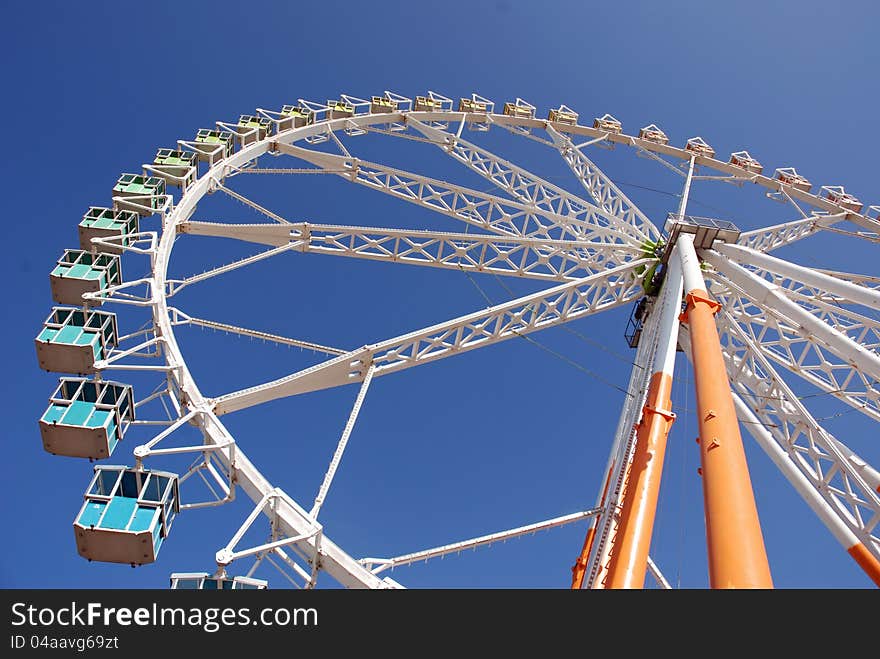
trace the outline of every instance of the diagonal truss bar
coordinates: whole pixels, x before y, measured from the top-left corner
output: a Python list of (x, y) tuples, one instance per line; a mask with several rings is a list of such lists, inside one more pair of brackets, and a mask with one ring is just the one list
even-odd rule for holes
[(723, 305), (732, 319), (750, 339), (759, 344), (770, 359), (821, 390), (834, 396), (871, 418), (880, 421), (880, 388), (877, 375), (880, 358), (880, 323), (869, 318), (769, 283), (752, 272), (731, 263), (739, 272), (733, 271), (740, 281), (736, 282), (713, 275), (713, 293)]
[(276, 343), (293, 347), (299, 347), (336, 356), (346, 354), (347, 350), (325, 346), (315, 343), (287, 337), (210, 320), (193, 317), (175, 308), (169, 308), (173, 326), (182, 325), (193, 325)]
[(245, 205), (250, 207), (280, 224), (288, 224), (287, 220), (273, 212), (267, 209), (246, 197), (226, 187), (218, 181), (212, 180), (214, 188), (221, 191)]
[(466, 270), (546, 280), (560, 281), (586, 276), (610, 263), (624, 262), (638, 256), (638, 248), (622, 245), (612, 246), (602, 243), (544, 240), (502, 236), (302, 223), (284, 226), (264, 224), (254, 225), (188, 222), (181, 225), (180, 231), (188, 234), (231, 238), (265, 244), (280, 246), (288, 242), (297, 242), (297, 251), (461, 270)]
[[(741, 330), (725, 310), (717, 315), (728, 377), (735, 391), (741, 396), (749, 411), (761, 424), (756, 428), (747, 427), (799, 491), (798, 480), (807, 479), (813, 491), (825, 502), (820, 516), (842, 543), (849, 537), (838, 528), (841, 524), (863, 544), (875, 558), (880, 559), (880, 537), (876, 534), (880, 520), (880, 498), (872, 483), (865, 478), (877, 473), (872, 469), (866, 469), (853, 459), (850, 451), (820, 425), (775, 370), (756, 342)], [(774, 448), (765, 445), (763, 433), (769, 433), (787, 457), (787, 463), (795, 468), (800, 476), (788, 473), (788, 466), (780, 464)], [(815, 495), (800, 493), (815, 510), (817, 502)], [(831, 512), (837, 523), (824, 518)]]
[(599, 509), (591, 509), (523, 526), (421, 551), (407, 554), (392, 558), (365, 558), (358, 561), (366, 566), (376, 575), (386, 570), (436, 558), (470, 549), (476, 548), (558, 527), (590, 518), (598, 514)]
[(227, 273), (234, 270), (291, 250), (297, 247), (297, 243), (290, 243), (264, 251), (248, 257), (231, 262), (196, 275), (193, 275), (182, 280), (168, 280), (169, 291), (168, 296), (172, 296), (185, 287), (198, 282)]
[(279, 151), (322, 167), (341, 171), (338, 175), (348, 180), (495, 233), (540, 239), (587, 240), (613, 244), (632, 244), (632, 238), (627, 234), (621, 234), (607, 218), (597, 216), (591, 223), (580, 219), (542, 211), (532, 204), (528, 205), (383, 165), (337, 155), (324, 153), (278, 143)]
[(769, 252), (803, 239), (844, 220), (846, 213), (838, 213), (832, 215), (818, 212), (805, 218), (741, 233), (736, 243), (759, 252)]
[(316, 519), (329, 491), (355, 423), (358, 416), (375, 371), (375, 367), (371, 366), (362, 382), (357, 396), (329, 466), (310, 512), (312, 518)]
[[(566, 216), (574, 216), (591, 223), (598, 217), (608, 220), (622, 233), (631, 235), (635, 243), (645, 239), (645, 233), (613, 215), (609, 209), (613, 204), (601, 209), (528, 171), (490, 152), (448, 132), (408, 117), (407, 124), (420, 132), (451, 157), (494, 184), (519, 202), (532, 205), (545, 212)], [(637, 209), (638, 216), (645, 222), (651, 223)]]
[(560, 154), (581, 184), (601, 208), (633, 228), (643, 241), (656, 241), (660, 236), (659, 230), (635, 204), (626, 197), (619, 189), (579, 148), (574, 145), (569, 137), (560, 133), (548, 123), (546, 129)]
[(557, 325), (625, 304), (640, 297), (643, 293), (637, 271), (652, 263), (653, 259), (642, 259), (625, 265), (532, 294), (449, 321), (359, 349), (283, 378), (221, 396), (214, 400), (216, 414), (223, 414), (279, 398), (361, 381), (371, 365), (375, 366), (377, 376), (419, 365)]

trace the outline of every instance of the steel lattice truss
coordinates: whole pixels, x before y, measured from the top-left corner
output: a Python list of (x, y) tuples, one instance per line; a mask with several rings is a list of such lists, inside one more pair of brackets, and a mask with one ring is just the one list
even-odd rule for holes
[(592, 210), (589, 204), (582, 202), (581, 209), (569, 207), (557, 209), (569, 214), (540, 209), (538, 204), (525, 204), (379, 164), (282, 145), (280, 151), (323, 167), (356, 183), (441, 213), (492, 232), (517, 236), (558, 240), (589, 240), (613, 245), (626, 242), (627, 234), (622, 234), (614, 220)]
[[(353, 558), (327, 537), (318, 518), (373, 378), (496, 344), (634, 302), (645, 297), (666, 237), (584, 152), (591, 145), (629, 147), (673, 170), (682, 161), (717, 173), (702, 178), (755, 183), (799, 212), (799, 219), (739, 234), (736, 243), (703, 250), (712, 296), (723, 305), (717, 319), (728, 373), (741, 415), (757, 440), (843, 545), (860, 542), (879, 559), (880, 474), (822, 427), (773, 367), (778, 367), (880, 422), (880, 322), (870, 315), (880, 309), (880, 276), (804, 269), (769, 257), (768, 253), (825, 231), (880, 243), (880, 222), (844, 193), (811, 194), (809, 184), (716, 160), (710, 148), (673, 148), (654, 125), (631, 137), (608, 118), (584, 127), (564, 105), (546, 120), (535, 118), (534, 107), (518, 101), (496, 115), (490, 102), (476, 95), (455, 112), (449, 99), (434, 93), (413, 100), (388, 92), (369, 101), (347, 96), (326, 105), (302, 100), (280, 112), (264, 110), (177, 144), (182, 153), (194, 153), (202, 165), (145, 164), (145, 171), (181, 188), (181, 195), (140, 193), (114, 196), (114, 207), (161, 218), (158, 230), (91, 239), (94, 249), (149, 256), (150, 276), (113, 282), (82, 296), (89, 304), (119, 304), (150, 309), (152, 326), (123, 337), (95, 369), (156, 370), (166, 383), (137, 405), (163, 404), (168, 419), (133, 423), (164, 425), (165, 429), (134, 451), (137, 466), (170, 453), (194, 452), (198, 460), (180, 482), (196, 476), (208, 484), (214, 499), (184, 504), (182, 509), (221, 505), (243, 490), (256, 507), (217, 558), (220, 566), (247, 557), (271, 563), (298, 587), (314, 587), (322, 571), (348, 587), (399, 587), (397, 582), (377, 574), (394, 567), (588, 519), (597, 533), (589, 555), (587, 586), (601, 584), (615, 534), (626, 477), (658, 338), (652, 317), (647, 318), (609, 457), (607, 482), (594, 508), (391, 558)], [(192, 316), (168, 303), (183, 288), (266, 259), (289, 253), (309, 253), (545, 281), (545, 289), (396, 337), (350, 350)], [(220, 417), (267, 401), (358, 382), (358, 396), (311, 510), (269, 482), (247, 458)], [(283, 217), (232, 188), (237, 176), (328, 174), (465, 224), (465, 232), (324, 224)], [(175, 339), (176, 329), (199, 326), (328, 354), (331, 358), (281, 378), (210, 398), (203, 396)], [(369, 133), (416, 141), (441, 149), (452, 161), (496, 186), (498, 195), (358, 158), (349, 151), (349, 138)], [(545, 144), (560, 155), (587, 195), (578, 196), (461, 137), (465, 126), (484, 131), (496, 126)], [(265, 251), (180, 279), (167, 278), (173, 244), (182, 235), (221, 237), (270, 247)], [(249, 224), (192, 219), (202, 196), (219, 191), (267, 217), (266, 224)], [(205, 442), (193, 447), (161, 448), (166, 439), (186, 423), (199, 427)], [(239, 549), (241, 538), (261, 515), (270, 521), (271, 539), (255, 548)], [(661, 588), (670, 585), (649, 558), (650, 569)], [(312, 148), (321, 143), (337, 149), (339, 154)]]
[[(781, 312), (760, 305), (732, 283), (719, 277), (713, 277), (718, 286), (711, 290), (724, 305), (731, 319), (738, 324), (742, 332), (758, 345), (768, 358), (824, 391), (837, 397), (868, 416), (880, 421), (880, 387), (876, 376), (869, 372), (858, 362), (851, 361), (848, 352), (817, 340), (811, 331)], [(880, 323), (871, 319), (821, 299), (828, 296), (825, 292), (815, 290), (798, 281), (755, 268), (754, 273), (763, 276), (799, 306), (822, 322), (836, 330), (842, 337), (867, 350), (877, 353), (880, 346)], [(845, 341), (840, 341), (841, 348), (847, 348)]]
[(586, 276), (616, 262), (625, 262), (639, 253), (637, 249), (627, 245), (611, 246), (580, 241), (560, 241), (428, 231), (419, 231), (306, 223), (250, 225), (200, 222), (187, 222), (179, 228), (184, 233), (225, 237), (277, 246), (288, 244), (296, 251), (333, 255), (468, 271), (482, 272), (545, 280), (560, 281)]
[(215, 402), (217, 412), (222, 414), (278, 398), (342, 385), (363, 380), (370, 365), (375, 366), (377, 375), (382, 375), (482, 347), (622, 305), (641, 296), (641, 285), (634, 273), (637, 268), (645, 266), (650, 261), (641, 260), (532, 295), (526, 296), (492, 308), (357, 350), (275, 381), (218, 397)]

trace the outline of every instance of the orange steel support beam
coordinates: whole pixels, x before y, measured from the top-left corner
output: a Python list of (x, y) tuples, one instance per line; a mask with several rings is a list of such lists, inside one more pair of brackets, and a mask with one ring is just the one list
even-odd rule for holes
[[(703, 289), (694, 287), (687, 292), (687, 306), (683, 320), (689, 324), (696, 391), (704, 497), (710, 584), (711, 588), (769, 588), (773, 586), (744, 450), (726, 373), (714, 316), (719, 306)], [(689, 251), (695, 261), (692, 243)]]
[(649, 552), (655, 519), (668, 435), (675, 416), (671, 411), (671, 393), (679, 328), (678, 314), (680, 309), (683, 283), (677, 248), (673, 246), (660, 295), (654, 303), (651, 316), (657, 327), (657, 336), (650, 378), (641, 417), (636, 427), (635, 444), (620, 511), (620, 517), (603, 584), (605, 588), (643, 588), (648, 567)]
[(662, 372), (655, 372), (651, 378), (642, 418), (638, 426), (635, 451), (630, 470), (614, 547), (605, 582), (605, 588), (643, 588), (647, 569), (647, 563), (656, 510), (668, 434), (675, 415), (670, 411), (671, 399), (672, 375)]
[(849, 548), (847, 552), (873, 581), (880, 588), (880, 563), (868, 550), (861, 542)]

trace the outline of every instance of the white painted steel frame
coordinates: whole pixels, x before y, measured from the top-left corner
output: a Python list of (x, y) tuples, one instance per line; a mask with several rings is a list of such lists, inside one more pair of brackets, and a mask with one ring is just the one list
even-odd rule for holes
[(576, 211), (570, 215), (542, 210), (534, 204), (526, 204), (424, 176), (418, 174), (355, 158), (325, 153), (279, 143), (279, 152), (310, 162), (350, 181), (432, 210), (491, 232), (529, 238), (560, 240), (587, 240), (611, 245), (630, 244), (630, 236), (620, 231), (614, 221), (603, 214), (588, 212), (582, 219)]
[(527, 525), (466, 540), (403, 555), (392, 558), (364, 558), (359, 561), (370, 569), (375, 575), (383, 571), (418, 562), (426, 562), (431, 559), (436, 558), (470, 549), (474, 549), (510, 539), (543, 531), (594, 517), (601, 511), (598, 508), (566, 515)]
[(369, 345), (279, 379), (223, 395), (214, 399), (214, 410), (221, 415), (280, 398), (362, 381), (369, 367), (375, 366), (377, 376), (458, 354), (580, 318), (633, 301), (644, 294), (636, 271), (651, 264), (650, 258), (640, 260), (529, 295), (477, 312), (375, 344)]
[(656, 241), (661, 235), (656, 226), (618, 188), (583, 152), (581, 146), (575, 146), (569, 137), (562, 134), (548, 123), (546, 129), (563, 158), (573, 173), (590, 195), (603, 210), (617, 217), (637, 231), (641, 240)]
[[(214, 162), (208, 173), (200, 178), (189, 188), (177, 207), (172, 206), (170, 195), (161, 209), (164, 231), (155, 251), (151, 250), (153, 277), (145, 281), (150, 289), (148, 298), (127, 300), (135, 304), (147, 304), (152, 307), (157, 333), (166, 343), (167, 360), (170, 367), (169, 385), (187, 400), (187, 409), (199, 411), (206, 443), (222, 447), (216, 452), (244, 492), (255, 501), (260, 501), (275, 490), (240, 450), (233, 453), (227, 447), (235, 442), (211, 409), (211, 402), (204, 398), (188, 370), (176, 342), (171, 315), (165, 296), (168, 263), (178, 225), (188, 219), (202, 196), (213, 189), (223, 189), (222, 184), (226, 177), (237, 173), (269, 150), (298, 140), (315, 141), (326, 138), (333, 130), (358, 128), (381, 124), (402, 124), (407, 116), (429, 125), (440, 125), (455, 121), (477, 120), (510, 128), (527, 130), (549, 128), (559, 133), (632, 146), (646, 152), (687, 160), (692, 154), (680, 149), (621, 134), (612, 134), (582, 126), (555, 124), (539, 119), (490, 114), (473, 119), (465, 113), (445, 111), (365, 115), (333, 120), (289, 130), (275, 137), (250, 144), (225, 159)], [(319, 544), (309, 534), (314, 528), (314, 521), (298, 504), (283, 496), (273, 513), (287, 538), (303, 538), (293, 543), (293, 547), (316, 571), (319, 566), (347, 587), (392, 587), (393, 582), (381, 581), (325, 537)], [(843, 209), (836, 204), (764, 176), (756, 175), (749, 179), (775, 193), (781, 192), (828, 213), (844, 213), (844, 217), (875, 233), (880, 224), (874, 219)], [(622, 415), (613, 453), (625, 459), (628, 449), (626, 437), (631, 436), (626, 422), (642, 404), (638, 402), (627, 406), (631, 411)], [(734, 176), (742, 174), (736, 168), (703, 155), (697, 155), (696, 163)], [(634, 373), (634, 388), (643, 393), (645, 384), (637, 385), (641, 375)], [(112, 295), (116, 290), (101, 292), (118, 303), (127, 301)], [(491, 227), (501, 233), (508, 233), (510, 228)], [(647, 363), (646, 350), (642, 350), (641, 363)], [(647, 331), (645, 344), (650, 344), (651, 331)], [(639, 394), (634, 394), (627, 402), (638, 401)]]
[(498, 186), (512, 197), (523, 203), (530, 204), (543, 211), (561, 215), (582, 215), (590, 223), (596, 222), (597, 216), (608, 222), (620, 232), (629, 235), (637, 243), (651, 236), (655, 238), (660, 234), (652, 223), (595, 167), (589, 190), (599, 206), (587, 204), (580, 198), (520, 167), (478, 146), (444, 131), (408, 117), (407, 125), (415, 128), (443, 150), (451, 157)]
[(880, 354), (876, 351), (880, 345), (880, 322), (825, 302), (797, 295), (777, 284), (768, 282), (756, 273), (730, 261), (716, 251), (706, 255), (719, 271), (712, 277), (719, 285), (713, 287), (713, 291), (742, 330), (755, 342), (760, 344), (765, 355), (799, 377), (876, 420), (880, 420)]
[(762, 253), (750, 248), (737, 245), (720, 243), (712, 248), (743, 266), (757, 267), (783, 276), (791, 280), (800, 282), (818, 290), (835, 295), (840, 302), (858, 304), (880, 311), (880, 292), (859, 285), (809, 268)]
[[(178, 227), (183, 234), (233, 238), (244, 241), (278, 246), (279, 253), (287, 244), (295, 251), (410, 264), (450, 269), (492, 273), (553, 281), (572, 280), (639, 257), (641, 249), (628, 245), (613, 245), (584, 241), (563, 241), (491, 235), (363, 227), (307, 223), (275, 224), (236, 224), (189, 221)], [(185, 282), (196, 281), (199, 276), (188, 278)]]

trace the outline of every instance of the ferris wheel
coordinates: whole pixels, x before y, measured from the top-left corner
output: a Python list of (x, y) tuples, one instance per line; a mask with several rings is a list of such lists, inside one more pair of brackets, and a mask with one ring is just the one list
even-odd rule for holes
[[(780, 167), (771, 174), (745, 150), (723, 159), (699, 136), (679, 148), (653, 123), (631, 135), (608, 113), (582, 126), (578, 113), (563, 104), (540, 119), (534, 106), (519, 98), (496, 111), (494, 102), (477, 94), (455, 101), (434, 92), (410, 98), (387, 91), (368, 100), (345, 95), (325, 103), (304, 101), (222, 122), (159, 152), (140, 172), (120, 175), (110, 205), (90, 207), (79, 226), (80, 247), (65, 250), (50, 276), (54, 306), (35, 341), (40, 368), (63, 375), (39, 424), (45, 450), (53, 454), (97, 461), (73, 526), (77, 552), (89, 560), (138, 565), (155, 561), (179, 513), (250, 498), (250, 512), (214, 556), (216, 571), (172, 574), (174, 588), (264, 588), (267, 582), (253, 576), (258, 565), (269, 562), (296, 586), (312, 588), (322, 572), (347, 588), (398, 588), (389, 569), (577, 522), (589, 525), (582, 547), (573, 547), (572, 588), (644, 588), (648, 574), (662, 588), (670, 585), (649, 554), (668, 434), (676, 418), (671, 401), (676, 351), (683, 351), (693, 366), (711, 587), (764, 588), (773, 586), (740, 432), (741, 423), (853, 560), (880, 586), (880, 473), (823, 426), (790, 384), (794, 380), (838, 400), (876, 423), (880, 413), (880, 277), (809, 267), (773, 256), (774, 251), (811, 236), (832, 233), (853, 241), (880, 242), (880, 206), (865, 206), (841, 186), (815, 186), (792, 167)], [(625, 306), (633, 308), (627, 340), (635, 351), (629, 383), (594, 506), (568, 514), (392, 557), (355, 556), (335, 541), (320, 515), (373, 379)], [(533, 280), (539, 289), (480, 310), (355, 349), (337, 348), (206, 318), (181, 309), (177, 295), (192, 285), (292, 251)], [(298, 502), (250, 461), (223, 417), (267, 402), (352, 384), (359, 389), (314, 500)], [(321, 224), (283, 217), (234, 188), (237, 177), (305, 176), (324, 174), (463, 223), (458, 232)], [(208, 398), (195, 380), (175, 333), (184, 327), (201, 327), (312, 351), (321, 359), (283, 377)], [(681, 177), (680, 201), (659, 224), (654, 222), (587, 156), (592, 148), (616, 149), (653, 161)], [(696, 181), (752, 188), (787, 206), (796, 219), (744, 232), (727, 218), (698, 216), (689, 211), (690, 190)], [(364, 135), (417, 142), (491, 184), (489, 192), (357, 157), (352, 138)], [(477, 144), (475, 134), (501, 130), (556, 151), (583, 192), (577, 195)], [(182, 279), (168, 275), (173, 251), (182, 235), (227, 238), (269, 248)], [(213, 193), (242, 203), (264, 219), (259, 224), (195, 219), (202, 200)], [(114, 372), (159, 383), (152, 391), (139, 390)], [(268, 522), (267, 541), (247, 544), (250, 531)], [(168, 470), (163, 463), (186, 458), (186, 470)], [(126, 279), (125, 272), (145, 266), (147, 275)], [(174, 440), (196, 430), (197, 443)], [(200, 481), (202, 497), (187, 494)]]

